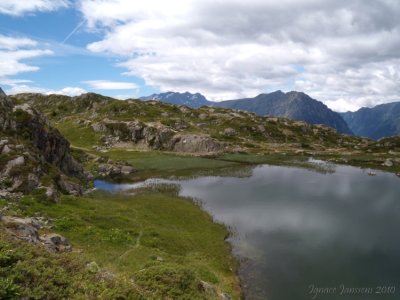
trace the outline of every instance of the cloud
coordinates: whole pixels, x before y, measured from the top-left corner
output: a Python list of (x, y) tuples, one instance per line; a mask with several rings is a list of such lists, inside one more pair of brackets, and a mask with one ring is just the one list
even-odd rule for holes
[(237, 0), (196, 0), (178, 1), (150, 0), (134, 3), (128, 0), (81, 0), (80, 7), (89, 28), (105, 33), (103, 38), (88, 45), (88, 50), (99, 53), (109, 53), (123, 57), (121, 65), (127, 69), (126, 74), (143, 78), (147, 84), (165, 90), (201, 92), (211, 99), (223, 99), (255, 95), (261, 92), (277, 89), (299, 89), (337, 109), (355, 108), (398, 99), (400, 46), (400, 2), (389, 0), (366, 1), (358, 0), (349, 1), (341, 0), (282, 0), (278, 1), (256, 0), (241, 1)]
[(82, 94), (87, 93), (87, 91), (81, 88), (77, 87), (66, 87), (62, 89), (58, 90), (55, 90), (37, 87), (25, 85), (26, 84), (15, 84), (9, 83), (11, 84), (6, 84), (12, 87), (11, 88), (6, 90), (6, 93), (11, 95), (15, 94), (24, 93), (37, 93), (49, 95), (52, 94), (57, 94), (69, 96), (77, 96)]
[(122, 90), (137, 89), (138, 87), (135, 83), (127, 82), (116, 82), (104, 80), (92, 80), (90, 81), (84, 81), (85, 84), (89, 85), (92, 89), (105, 90)]
[(27, 1), (15, 0), (0, 0), (0, 14), (5, 14), (15, 16), (20, 16), (27, 13), (38, 12), (54, 11), (61, 8), (65, 8), (69, 6), (70, 2), (67, 0), (31, 0)]
[(24, 72), (28, 72), (37, 71), (39, 67), (28, 64), (22, 62), (23, 60), (30, 59), (43, 56), (51, 55), (54, 53), (50, 50), (44, 49), (37, 49), (38, 43), (34, 40), (22, 37), (12, 37), (8, 36), (0, 35), (0, 78), (2, 81), (6, 79), (7, 76), (15, 75)]
[(0, 35), (0, 49), (5, 50), (15, 50), (19, 48), (26, 47), (33, 47), (37, 45), (37, 42), (28, 38), (9, 37), (9, 36)]

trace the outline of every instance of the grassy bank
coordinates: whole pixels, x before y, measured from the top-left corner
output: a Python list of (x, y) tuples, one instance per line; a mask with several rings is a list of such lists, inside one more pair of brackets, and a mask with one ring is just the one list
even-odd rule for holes
[(214, 223), (210, 216), (197, 207), (190, 199), (178, 198), (175, 187), (141, 190), (133, 196), (98, 193), (84, 197), (64, 196), (59, 204), (40, 202), (28, 196), (23, 199), (19, 212), (29, 216), (37, 214), (54, 219), (54, 230), (69, 238), (76, 251), (81, 251), (81, 256), (94, 261), (104, 270), (108, 270), (114, 274), (133, 280), (136, 293), (148, 299), (168, 298), (175, 299), (212, 299), (217, 297), (206, 293), (199, 288), (200, 280), (205, 281), (215, 286), (217, 291), (226, 292), (235, 299), (239, 299), (240, 291), (235, 273), (236, 265), (230, 254), (230, 245), (224, 240), (229, 233), (224, 226)]

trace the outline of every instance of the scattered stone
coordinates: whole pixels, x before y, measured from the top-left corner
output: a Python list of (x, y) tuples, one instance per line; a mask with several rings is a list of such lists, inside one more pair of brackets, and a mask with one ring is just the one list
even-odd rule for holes
[(15, 167), (20, 166), (25, 164), (25, 160), (23, 156), (20, 156), (12, 160), (8, 161), (6, 168), (6, 169), (10, 170)]
[(104, 164), (100, 164), (98, 167), (98, 171), (101, 176), (106, 177), (112, 177), (127, 176), (132, 174), (136, 172), (136, 168), (135, 170), (132, 166), (121, 164), (123, 163), (106, 163)]
[(98, 264), (94, 261), (91, 262), (86, 265), (87, 270), (91, 273), (94, 274), (99, 272), (100, 270), (100, 266), (99, 268)]
[(386, 159), (384, 163), (383, 162), (383, 166), (390, 167), (392, 167), (394, 165), (392, 160), (390, 159)]
[(57, 183), (61, 190), (65, 191), (66, 193), (70, 195), (79, 196), (83, 194), (83, 188), (78, 184), (70, 181), (65, 178), (65, 176), (61, 176), (61, 177), (57, 182)]
[(216, 288), (211, 284), (201, 280), (199, 283), (199, 290), (211, 295), (214, 295), (214, 297), (217, 293)]
[(258, 125), (257, 128), (258, 132), (263, 133), (267, 132), (266, 131), (265, 127), (262, 125)]
[(38, 187), (40, 182), (38, 176), (32, 173), (30, 173), (27, 178), (26, 185), (26, 189), (27, 191), (31, 191), (37, 187)]
[(124, 175), (130, 175), (134, 173), (135, 172), (137, 171), (132, 167), (130, 166), (122, 166), (121, 169), (121, 174)]
[(237, 135), (237, 131), (235, 129), (231, 128), (225, 128), (223, 132), (224, 135), (232, 137), (232, 136), (236, 136)]
[(179, 108), (182, 113), (186, 113), (190, 112), (190, 108), (189, 108), (185, 106), (180, 106)]
[(8, 142), (8, 139), (3, 139), (5, 140), (0, 140), (0, 147), (4, 147), (3, 146), (8, 144), (9, 140)]
[(46, 189), (45, 195), (51, 200), (54, 202), (58, 202), (59, 200), (59, 195), (60, 197), (58, 190), (53, 186), (48, 186), (50, 187), (45, 187)]
[(207, 119), (208, 115), (203, 113), (202, 112), (199, 116), (200, 121), (201, 120), (203, 120)]
[(230, 300), (232, 299), (227, 293), (223, 292), (219, 292), (218, 295), (221, 300)]
[(46, 234), (39, 237), (41, 241), (47, 249), (51, 252), (67, 252), (72, 250), (72, 248), (68, 240), (64, 237), (58, 234), (52, 233), (50, 234)]

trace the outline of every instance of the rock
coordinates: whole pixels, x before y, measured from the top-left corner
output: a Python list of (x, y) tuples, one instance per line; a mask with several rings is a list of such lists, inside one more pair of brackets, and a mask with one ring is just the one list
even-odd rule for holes
[(72, 248), (68, 240), (64, 237), (58, 234), (52, 233), (51, 234), (47, 234), (40, 236), (40, 239), (44, 246), (51, 252), (67, 252), (72, 250)]
[(58, 202), (59, 200), (59, 195), (60, 197), (58, 190), (53, 186), (49, 186), (51, 187), (46, 187), (46, 193), (45, 193), (48, 198), (54, 202)]
[(179, 108), (182, 113), (186, 113), (190, 112), (190, 108), (189, 108), (185, 106), (179, 106)]
[(11, 159), (8, 163), (8, 166), (12, 167), (17, 166), (23, 165), (25, 162), (25, 158), (22, 156), (20, 156), (16, 158), (12, 160)]
[(5, 145), (3, 148), (1, 153), (4, 154), (8, 154), (12, 151), (11, 150), (8, 145)]
[(117, 176), (121, 174), (121, 168), (113, 165), (111, 164), (100, 164), (98, 167), (98, 171), (100, 174), (101, 175), (105, 177), (113, 177)]
[(266, 131), (265, 127), (262, 125), (258, 125), (257, 128), (258, 132), (263, 133), (267, 132)]
[(216, 288), (211, 284), (204, 281), (200, 280), (198, 288), (200, 289), (198, 290), (205, 292), (207, 294), (214, 296), (218, 295), (217, 294)]
[(176, 136), (172, 142), (170, 150), (178, 152), (191, 153), (215, 153), (223, 150), (225, 145), (224, 144), (206, 136), (188, 135), (184, 135), (180, 136)]
[(99, 272), (100, 271), (100, 267), (98, 265), (95, 261), (93, 261), (91, 262), (86, 265), (86, 269), (91, 273), (94, 274)]
[(38, 176), (32, 173), (30, 173), (27, 178), (26, 185), (26, 189), (27, 191), (31, 191), (37, 187), (38, 187), (40, 182)]
[(231, 128), (225, 128), (223, 132), (224, 135), (232, 137), (233, 136), (237, 135), (237, 131), (235, 129)]
[(128, 165), (124, 164), (123, 166), (121, 162), (117, 163), (112, 163), (100, 164), (98, 167), (98, 171), (102, 177), (112, 177), (127, 176), (132, 174), (136, 172), (136, 171), (133, 167)]
[(0, 148), (1, 148), (8, 144), (9, 142), (9, 140), (7, 139), (3, 139), (5, 140), (0, 140)]
[(392, 160), (390, 159), (386, 159), (384, 163), (383, 162), (383, 166), (390, 167), (392, 167), (394, 165)]
[(102, 133), (107, 131), (107, 128), (104, 123), (94, 123), (96, 124), (92, 124), (91, 126), (94, 131), (98, 133)]
[(83, 189), (79, 184), (69, 181), (65, 176), (61, 176), (61, 177), (57, 182), (58, 185), (60, 189), (70, 195), (79, 196), (83, 194)]
[(202, 112), (199, 116), (200, 121), (201, 120), (203, 120), (207, 119), (208, 115), (203, 113)]
[(218, 297), (222, 300), (230, 300), (232, 299), (227, 293), (223, 292), (219, 292), (218, 295)]
[(124, 175), (130, 175), (136, 172), (136, 171), (133, 167), (129, 166), (122, 166), (121, 169), (121, 174)]
[(24, 240), (31, 243), (39, 243), (40, 239), (38, 233), (38, 229), (40, 228), (40, 224), (32, 218), (26, 218), (26, 219), (14, 217), (6, 216), (2, 216), (0, 220), (3, 224), (6, 230), (19, 239)]

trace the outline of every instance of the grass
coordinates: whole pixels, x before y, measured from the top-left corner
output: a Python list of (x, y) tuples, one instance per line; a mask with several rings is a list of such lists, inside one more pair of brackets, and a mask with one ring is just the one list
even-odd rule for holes
[(119, 299), (141, 299), (140, 293), (124, 278), (117, 276), (113, 278), (106, 278), (100, 273), (92, 272), (86, 267), (87, 261), (77, 253), (59, 254), (52, 254), (45, 251), (41, 248), (10, 238), (0, 226), (0, 299)]
[[(28, 196), (24, 198), (23, 209), (28, 216), (38, 213), (55, 219), (55, 231), (61, 233), (71, 241), (75, 249), (82, 249), (84, 254), (97, 262), (101, 267), (132, 277), (146, 294), (156, 297), (190, 297), (187, 299), (201, 299), (196, 283), (202, 280), (213, 283), (220, 289), (232, 295), (234, 299), (239, 299), (239, 288), (235, 273), (235, 262), (231, 257), (229, 244), (225, 241), (228, 231), (223, 225), (214, 223), (210, 216), (201, 210), (190, 200), (177, 197), (173, 190), (144, 190), (134, 196), (112, 195), (99, 193), (82, 198), (64, 196), (59, 204), (41, 203)], [(182, 281), (189, 280), (188, 287), (181, 287)], [(150, 280), (152, 274), (158, 274), (158, 280)], [(175, 285), (168, 281), (176, 275)]]
[(114, 160), (121, 160), (126, 161), (133, 165), (138, 171), (131, 180), (137, 181), (152, 177), (183, 177), (218, 174), (222, 174), (233, 171), (232, 169), (241, 167), (241, 163), (219, 160), (214, 158), (202, 157), (187, 156), (156, 151), (146, 151), (142, 152), (138, 151), (116, 150), (109, 150), (106, 154), (99, 154), (101, 155), (105, 155)]
[(64, 121), (53, 125), (61, 132), (61, 133), (72, 145), (76, 147), (81, 148), (91, 149), (92, 146), (97, 144), (100, 141), (101, 137), (95, 133), (93, 129), (89, 127), (76, 124), (76, 122), (72, 120), (64, 120)]

